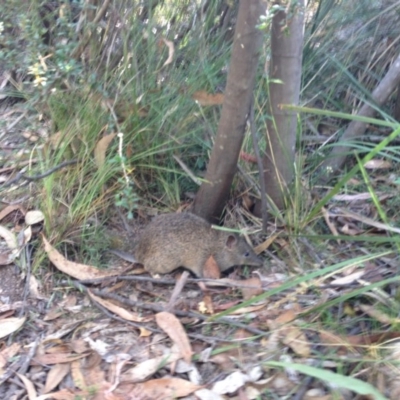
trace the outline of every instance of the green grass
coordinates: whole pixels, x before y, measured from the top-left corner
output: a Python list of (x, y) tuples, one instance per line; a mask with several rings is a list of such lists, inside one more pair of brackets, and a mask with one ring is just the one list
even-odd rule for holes
[[(211, 5), (202, 22), (185, 31), (187, 24), (193, 21), (190, 16), (191, 4), (183, 2), (178, 9), (173, 2), (167, 2), (152, 11), (146, 24), (139, 24), (137, 15), (132, 14), (127, 17), (130, 29), (121, 31), (121, 61), (116, 65), (103, 54), (109, 43), (104, 36), (98, 35), (100, 46), (89, 44), (90, 56), (82, 64), (78, 59), (68, 72), (60, 67), (68, 53), (57, 52), (44, 60), (48, 71), (43, 71), (50, 88), (28, 88), (26, 94), (34, 101), (38, 111), (42, 108), (53, 127), (52, 136), (57, 132), (63, 137), (56, 149), (46, 144), (46, 151), (35, 154), (41, 158), (40, 170), (46, 170), (66, 160), (76, 158), (78, 163), (44, 179), (39, 190), (42, 194), (40, 207), (47, 213), (46, 232), (55, 242), (78, 243), (84, 254), (96, 253), (96, 245), (92, 243), (85, 249), (88, 237), (101, 237), (105, 224), (114, 214), (112, 210), (118, 206), (125, 216), (133, 217), (139, 209), (142, 215), (149, 209), (156, 208), (163, 212), (177, 210), (186, 198), (184, 193), (195, 193), (198, 187), (174, 158), (176, 154), (193, 175), (202, 179), (218, 123), (220, 107), (201, 107), (190, 97), (196, 90), (204, 90), (214, 93), (224, 87), (230, 55), (230, 42), (210, 33), (218, 17), (217, 3)], [(329, 203), (334, 195), (348, 188), (351, 178), (359, 177), (365, 184), (352, 190), (369, 190), (382, 222), (390, 223), (387, 210), (381, 206), (362, 164), (375, 156), (390, 157), (395, 163), (399, 159), (398, 148), (389, 144), (400, 133), (384, 109), (380, 112), (386, 119), (359, 118), (349, 114), (349, 104), (359, 104), (358, 97), (367, 97), (383, 68), (377, 68), (373, 81), (368, 70), (361, 70), (366, 78), (361, 82), (355, 72), (361, 56), (357, 50), (357, 40), (347, 42), (345, 48), (333, 58), (330, 54), (341, 41), (334, 33), (338, 25), (343, 29), (353, 29), (354, 20), (343, 8), (331, 3), (322, 7), (316, 19), (309, 23), (304, 58), (303, 99), (320, 99), (324, 108), (296, 107), (300, 113), (297, 162), (294, 182), (286, 211), (273, 210), (274, 219), (286, 230), (290, 250), (280, 253), (281, 257), (289, 257), (298, 270), (306, 270), (311, 261), (303, 257), (299, 238), (307, 235), (315, 238), (310, 245), (318, 247), (318, 238), (330, 242), (330, 237), (322, 220), (321, 209)], [(361, 142), (351, 144), (362, 160), (344, 171), (334, 186), (326, 189), (318, 200), (310, 196), (320, 155), (326, 155), (330, 145), (309, 149), (300, 140), (307, 127), (302, 123), (311, 113), (317, 117), (316, 122), (333, 119), (342, 127), (351, 119), (391, 128), (395, 131), (378, 145)], [(269, 117), (265, 110), (267, 91), (266, 80), (260, 68), (256, 93), (256, 120), (261, 149), (265, 146), (266, 121)], [(118, 138), (114, 139), (108, 148), (105, 164), (99, 169), (92, 156), (102, 134), (123, 132), (122, 155), (118, 150)], [(355, 32), (361, 42), (366, 39), (376, 18), (376, 10), (354, 5), (356, 14), (363, 22)], [(181, 40), (175, 43), (173, 63), (166, 65), (168, 49), (159, 38), (173, 39), (166, 26), (172, 18), (177, 32), (183, 32)], [(257, 186), (257, 166), (241, 161), (242, 167)], [(231, 193), (241, 192), (248, 185), (239, 175)], [(374, 246), (397, 245), (395, 237), (377, 240)], [(253, 145), (250, 135), (246, 133), (243, 149), (251, 154)], [(345, 100), (344, 87), (350, 87), (354, 103)], [(41, 26), (36, 7), (27, 11), (33, 13), (36, 27)], [(58, 33), (71, 34), (70, 26), (60, 24)], [(269, 53), (267, 37), (261, 60)], [(355, 239), (341, 235), (340, 240), (355, 243)], [(160, 35), (152, 34), (155, 28)], [(145, 110), (141, 116), (139, 109)]]
[[(75, 47), (79, 38), (71, 35), (71, 26), (62, 22), (57, 25), (58, 35), (69, 37), (70, 41), (65, 49), (59, 40), (46, 48), (42, 43), (37, 8), (32, 6), (21, 21), (32, 11), (33, 25), (22, 24), (20, 35), (25, 40), (32, 36), (25, 61), (15, 49), (8, 54), (10, 66), (17, 62), (23, 74), (36, 63), (42, 61), (47, 68), (40, 72), (48, 81), (48, 87), (38, 87), (28, 80), (17, 92), (51, 124), (50, 138), (61, 137), (56, 146), (45, 138), (32, 152), (32, 158), (38, 158), (37, 173), (46, 171), (67, 160), (76, 159), (76, 164), (65, 168), (35, 183), (36, 204), (46, 215), (45, 233), (52, 243), (72, 259), (93, 265), (104, 266), (103, 251), (110, 244), (109, 225), (118, 220), (116, 208), (126, 217), (142, 218), (157, 212), (174, 211), (187, 204), (186, 194), (195, 193), (198, 187), (173, 156), (177, 156), (196, 178), (203, 178), (218, 125), (220, 106), (202, 107), (190, 97), (199, 90), (217, 93), (225, 87), (232, 43), (212, 29), (218, 19), (217, 2), (212, 2), (202, 21), (193, 17), (193, 2), (168, 1), (153, 10), (147, 22), (140, 21), (135, 12), (128, 15), (120, 37), (120, 47), (110, 44), (115, 21), (108, 20), (107, 33), (96, 34), (84, 57), (68, 65), (70, 49)], [(333, 207), (332, 198), (339, 193), (369, 193), (372, 199), (364, 203), (366, 209), (376, 212), (376, 220), (388, 225), (398, 226), (400, 205), (397, 195), (381, 203), (377, 191), (398, 191), (398, 183), (377, 187), (374, 180), (378, 172), (365, 170), (364, 163), (376, 157), (391, 159), (394, 168), (382, 174), (399, 176), (400, 147), (392, 142), (400, 135), (399, 125), (390, 117), (393, 99), (378, 111), (378, 118), (365, 118), (354, 115), (362, 99), (370, 100), (370, 94), (387, 69), (391, 59), (391, 48), (376, 54), (382, 35), (374, 30), (374, 22), (385, 14), (369, 2), (325, 2), (318, 17), (309, 23), (304, 54), (302, 102), (308, 107), (290, 108), (299, 112), (298, 157), (296, 161), (295, 178), (285, 211), (272, 210), (270, 235), (275, 230), (282, 232), (282, 242), (273, 243), (271, 249), (281, 260), (288, 278), (282, 285), (211, 318), (215, 321), (219, 317), (262, 300), (285, 296), (290, 291), (298, 295), (324, 292), (318, 285), (336, 273), (377, 260), (384, 255), (397, 255), (400, 247), (398, 234), (332, 235), (323, 218), (323, 208)], [(318, 165), (334, 144), (304, 144), (301, 136), (310, 132), (306, 119), (317, 129), (320, 122), (333, 121), (341, 132), (352, 119), (371, 124), (382, 136), (382, 141), (377, 144), (368, 141), (368, 135), (351, 143), (353, 154), (336, 180), (322, 187), (317, 184)], [(356, 289), (337, 291), (337, 296), (311, 306), (299, 316), (310, 330), (325, 329), (344, 333), (359, 324), (360, 319), (354, 318), (343, 325), (338, 309), (347, 305), (351, 308), (361, 301), (373, 301), (370, 294), (398, 283), (399, 277), (391, 277)], [(267, 87), (262, 65), (269, 52), (269, 38), (265, 37), (257, 80), (255, 113), (260, 147), (265, 148)], [(240, 160), (240, 164), (249, 181), (239, 173), (234, 182), (230, 208), (240, 211), (236, 195), (249, 189), (250, 196), (258, 196), (258, 176), (257, 165)], [(107, 148), (105, 162), (101, 167), (96, 164), (94, 152), (102, 135), (123, 132), (122, 143), (116, 136)], [(343, 378), (329, 375), (321, 368), (301, 369), (297, 371), (322, 380)], [(372, 389), (359, 382), (343, 380), (340, 385), (362, 393)], [(181, 35), (175, 42), (173, 63), (166, 65), (168, 50), (160, 39), (174, 40)], [(242, 149), (252, 155), (253, 142), (247, 131)], [(337, 36), (342, 29), (352, 29), (352, 37), (344, 43)], [(119, 52), (122, 56), (115, 65), (107, 55)], [(366, 317), (366, 324), (375, 328), (381, 326), (371, 317)], [(38, 253), (35, 258), (35, 266), (43, 265), (44, 256)], [(344, 360), (342, 366), (344, 375), (350, 361)], [(266, 237), (259, 235), (254, 238), (260, 243)], [(39, 32), (34, 36), (30, 30), (34, 26)], [(393, 307), (398, 310), (398, 300), (393, 299)], [(11, 27), (12, 18), (6, 18), (7, 26)]]

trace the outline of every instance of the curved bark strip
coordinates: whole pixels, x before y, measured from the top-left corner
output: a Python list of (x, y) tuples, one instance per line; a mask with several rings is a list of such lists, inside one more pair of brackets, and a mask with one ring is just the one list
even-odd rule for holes
[(194, 213), (210, 221), (218, 220), (229, 196), (231, 184), (236, 170), (239, 153), (242, 145), (247, 117), (250, 107), (259, 57), (259, 52), (262, 42), (263, 32), (255, 27), (260, 22), (259, 17), (266, 14), (266, 0), (240, 0), (238, 15), (235, 31), (235, 35), (223, 107), (216, 137), (206, 174), (205, 181), (201, 186), (196, 196), (193, 209)]
[[(351, 150), (351, 146), (345, 143), (356, 137), (362, 136), (365, 131), (367, 124), (359, 121), (352, 121), (340, 139), (340, 143), (344, 143), (338, 145), (333, 148), (330, 154), (320, 167), (321, 173), (320, 181), (327, 182), (343, 165), (347, 156)], [(390, 68), (385, 76), (372, 93), (372, 99), (378, 107), (383, 105), (386, 102), (393, 91), (400, 83), (400, 54)], [(377, 111), (368, 104), (364, 104), (361, 108), (357, 115), (367, 117), (373, 117)]]

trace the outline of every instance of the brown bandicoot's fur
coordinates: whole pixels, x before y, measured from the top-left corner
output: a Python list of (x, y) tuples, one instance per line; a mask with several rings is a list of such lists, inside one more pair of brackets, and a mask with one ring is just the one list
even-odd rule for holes
[(185, 267), (197, 276), (202, 277), (205, 264), (208, 258), (212, 255), (222, 272), (236, 265), (245, 265), (262, 266), (262, 262), (247, 243), (236, 235), (211, 228), (211, 224), (196, 215), (189, 213), (180, 213), (178, 214), (167, 214), (158, 216), (149, 224), (145, 228), (140, 236), (134, 252), (136, 260), (142, 264), (146, 270), (153, 274), (159, 273), (164, 274), (172, 271), (179, 267)]

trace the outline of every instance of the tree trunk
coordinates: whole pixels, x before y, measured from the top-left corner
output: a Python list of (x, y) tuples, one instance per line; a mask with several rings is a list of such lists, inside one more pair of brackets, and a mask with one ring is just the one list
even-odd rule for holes
[(210, 221), (215, 221), (219, 219), (230, 193), (231, 184), (236, 170), (237, 162), (244, 135), (245, 125), (251, 102), (263, 33), (255, 26), (260, 22), (259, 17), (266, 13), (266, 2), (262, 0), (240, 0), (238, 15), (235, 32), (232, 54), (221, 116), (205, 179), (196, 196), (193, 209), (194, 213)]
[[(281, 104), (298, 104), (299, 98), (301, 81), (305, 2), (304, 0), (298, 0), (297, 2), (293, 2), (295, 9), (290, 11), (291, 17), (283, 10), (277, 12), (273, 17), (271, 29), (271, 57), (269, 69), (269, 88), (268, 111), (271, 117), (267, 122), (266, 142), (267, 146), (265, 155), (263, 159), (264, 169), (264, 178), (268, 196), (279, 209), (283, 209), (285, 205), (285, 197), (289, 185), (293, 179), (294, 169), (297, 117), (296, 111), (281, 110)], [(255, 212), (259, 216), (261, 203), (257, 203)], [(283, 1), (277, 4), (285, 5)]]

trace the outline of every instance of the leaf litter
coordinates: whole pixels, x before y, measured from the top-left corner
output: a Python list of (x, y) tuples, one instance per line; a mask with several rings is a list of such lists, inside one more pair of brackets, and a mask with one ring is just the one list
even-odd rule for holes
[[(84, 297), (78, 298), (66, 292), (63, 301), (47, 313), (44, 319), (54, 324), (31, 357), (29, 372), (17, 375), (22, 381), (30, 398), (73, 398), (77, 396), (89, 396), (94, 390), (98, 399), (123, 398), (164, 399), (182, 397), (195, 393), (197, 398), (219, 398), (236, 393), (245, 393), (250, 399), (260, 395), (260, 388), (283, 395), (290, 393), (298, 384), (296, 375), (290, 376), (288, 367), (286, 376), (279, 372), (271, 373), (261, 360), (272, 357), (282, 360), (278, 355), (284, 350), (291, 353), (291, 360), (306, 363), (311, 359), (315, 338), (307, 327), (302, 327), (303, 315), (319, 304), (311, 297), (306, 301), (302, 300), (313, 283), (308, 282), (308, 288), (280, 294), (279, 301), (266, 298), (262, 303), (242, 307), (230, 314), (231, 318), (245, 317), (249, 323), (264, 327), (265, 337), (256, 339), (244, 331), (239, 337), (231, 327), (226, 331), (213, 324), (208, 327), (212, 330), (207, 336), (190, 327), (200, 323), (194, 318), (178, 318), (170, 312), (146, 313), (129, 310), (117, 302), (103, 299), (87, 291), (92, 301), (107, 310), (113, 317), (94, 311)], [(197, 310), (202, 298), (208, 304), (205, 313), (222, 311), (240, 303), (240, 297), (246, 300), (279, 286), (284, 280), (283, 276), (262, 273), (259, 269), (256, 276), (248, 279), (223, 279), (215, 281), (220, 287), (204, 283), (204, 294), (194, 288), (194, 295), (174, 306)], [(81, 280), (100, 279), (112, 279), (121, 275), (121, 270), (102, 272), (96, 268), (67, 260), (42, 236), (44, 248), (55, 267), (72, 278)], [(342, 356), (357, 353), (360, 358), (368, 341), (367, 336), (339, 336), (329, 332), (318, 331), (319, 346), (336, 347)], [(328, 280), (334, 288), (346, 287), (358, 282), (375, 268), (372, 261), (367, 269), (354, 265), (319, 281), (319, 287)], [(18, 332), (26, 343), (26, 318), (18, 318), (10, 316), (0, 319), (0, 330), (5, 337)], [(131, 290), (125, 285), (120, 286), (111, 280), (107, 289), (112, 293), (113, 287), (126, 293), (136, 290), (154, 297), (168, 298), (168, 290), (163, 293), (155, 292), (156, 283), (145, 285), (136, 282)], [(4, 371), (12, 366), (13, 359), (24, 356), (23, 347), (14, 348), (8, 346), (1, 353)], [(385, 325), (396, 322), (371, 307), (360, 305), (359, 310)], [(128, 321), (147, 324), (153, 321), (162, 329), (157, 333), (143, 335), (141, 330), (127, 325)], [(371, 344), (398, 338), (397, 334), (374, 336), (370, 334)], [(225, 285), (234, 282), (243, 285), (240, 296), (228, 301), (235, 289)], [(40, 392), (35, 376), (46, 377)], [(211, 356), (200, 361), (197, 356), (208, 350)], [(212, 379), (218, 372), (223, 375), (215, 383)], [(247, 368), (237, 368), (236, 361)], [(37, 320), (38, 328), (44, 325)], [(58, 331), (59, 335), (53, 336), (52, 332)], [(318, 398), (330, 398), (326, 394)], [(179, 366), (184, 360), (186, 367)], [(67, 383), (71, 379), (73, 386)]]
[[(371, 252), (365, 244), (351, 247), (340, 236), (385, 236), (398, 233), (398, 229), (378, 218), (369, 193), (338, 193), (322, 211), (325, 229), (336, 239), (322, 249), (306, 241), (294, 251), (288, 226), (272, 226), (267, 238), (260, 235), (256, 252), (269, 255), (268, 269), (251, 269), (252, 275), (236, 271), (228, 278), (218, 279), (218, 270), (212, 257), (207, 262), (208, 279), (196, 283), (189, 279), (170, 305), (172, 278), (136, 280), (129, 267), (120, 263), (106, 271), (75, 261), (55, 248), (56, 244), (35, 230), (43, 224), (43, 211), (10, 204), (0, 210), (1, 238), (0, 255), (15, 254), (9, 263), (19, 262), (27, 247), (35, 241), (41, 243), (51, 263), (41, 270), (32, 271), (22, 268), (17, 272), (7, 266), (1, 266), (0, 335), (4, 343), (0, 348), (0, 398), (9, 398), (26, 393), (29, 399), (144, 399), (196, 398), (201, 399), (256, 399), (268, 393), (280, 399), (305, 391), (304, 399), (324, 400), (361, 398), (366, 399), (398, 399), (400, 387), (395, 367), (400, 359), (398, 320), (395, 311), (400, 309), (396, 289), (397, 260), (392, 252), (339, 267), (316, 278), (306, 279), (292, 286), (285, 287), (297, 274), (294, 260), (299, 258), (318, 268), (333, 266)], [(380, 174), (375, 182), (387, 181), (388, 191), (376, 194), (381, 202), (389, 201), (396, 195), (392, 179)], [(113, 136), (98, 141), (96, 160), (100, 169)], [(117, 293), (132, 301), (133, 306), (112, 298), (104, 298), (93, 293), (99, 285), (110, 295)], [(199, 92), (192, 96), (200, 102), (220, 104), (220, 97)], [(367, 168), (380, 173), (392, 165), (375, 159)], [(245, 212), (239, 208), (233, 210), (231, 217), (241, 221)], [(89, 290), (79, 292), (71, 280), (79, 280)], [(355, 379), (346, 381), (337, 371), (344, 371)], [(142, 307), (142, 305), (159, 305), (164, 311)], [(218, 319), (218, 313), (227, 311), (229, 319)], [(1, 173), (3, 177), (14, 169), (8, 165)], [(330, 318), (340, 321), (342, 325), (329, 323)], [(123, 279), (125, 272), (131, 279)], [(12, 381), (19, 378), (18, 386)]]
[[(30, 357), (28, 372), (18, 374), (30, 398), (73, 398), (77, 396), (100, 399), (116, 398), (163, 399), (185, 398), (193, 393), (198, 399), (221, 398), (234, 395), (255, 398), (265, 391), (274, 392), (283, 397), (294, 391), (301, 383), (297, 374), (291, 375), (290, 363), (312, 365), (314, 346), (335, 350), (343, 357), (358, 355), (359, 361), (366, 353), (368, 344), (379, 344), (398, 338), (397, 334), (341, 335), (308, 327), (305, 316), (322, 304), (309, 294), (313, 285), (323, 291), (323, 284), (327, 285), (327, 298), (331, 298), (335, 290), (347, 289), (360, 281), (377, 266), (371, 261), (367, 270), (357, 263), (325, 275), (317, 281), (308, 281), (304, 287), (300, 286), (247, 306), (244, 301), (278, 288), (284, 281), (284, 275), (257, 270), (256, 276), (248, 279), (215, 279), (210, 287), (205, 279), (201, 290), (186, 283), (192, 294), (181, 292), (187, 298), (174, 301), (175, 309), (196, 310), (201, 301), (208, 303), (205, 313), (216, 313), (242, 303), (242, 307), (230, 313), (230, 318), (245, 318), (249, 326), (258, 326), (265, 334), (258, 338), (242, 329), (201, 321), (190, 315), (179, 317), (168, 311), (153, 313), (141, 309), (132, 310), (117, 301), (104, 299), (88, 291), (88, 297), (66, 291), (68, 282), (59, 281), (63, 300), (45, 315), (43, 320), (51, 321), (51, 328), (38, 344), (37, 351)], [(160, 293), (156, 279), (146, 283), (117, 281), (121, 276), (120, 271), (103, 273), (96, 268), (67, 260), (42, 236), (43, 245), (53, 265), (66, 275), (82, 281), (101, 278), (107, 285), (105, 289), (111, 293), (115, 290), (127, 294), (134, 292), (158, 299), (167, 306), (168, 288)], [(6, 337), (13, 332), (27, 343), (33, 338), (25, 318), (16, 318), (11, 315), (0, 321), (10, 326), (1, 330)], [(21, 346), (13, 350), (8, 346), (0, 354), (3, 359), (3, 371), (12, 367), (15, 359), (28, 357)], [(373, 308), (361, 304), (358, 310), (386, 326), (396, 322)], [(281, 362), (286, 360), (285, 374), (268, 366), (267, 360), (272, 358)], [(320, 396), (309, 397), (314, 399), (330, 398), (322, 384), (309, 391), (319, 389)], [(100, 312), (90, 306), (89, 298), (107, 312)], [(157, 328), (145, 335), (141, 329), (152, 325)], [(230, 283), (239, 283), (244, 287), (237, 293)], [(331, 361), (324, 368), (334, 369), (340, 363)], [(130, 326), (128, 322), (141, 323), (142, 327)], [(38, 319), (35, 324), (43, 329), (44, 325)]]

